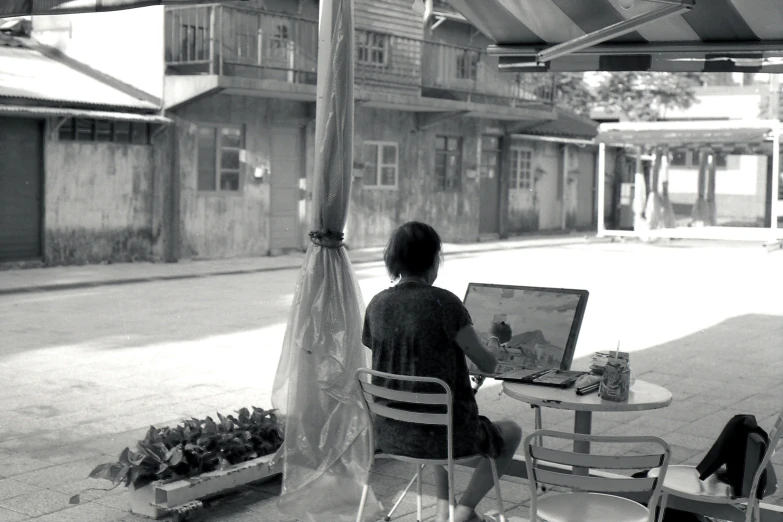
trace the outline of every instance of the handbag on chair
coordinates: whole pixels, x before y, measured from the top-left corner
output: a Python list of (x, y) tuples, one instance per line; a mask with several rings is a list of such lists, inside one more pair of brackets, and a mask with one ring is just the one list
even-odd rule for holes
[[(763, 458), (769, 444), (769, 437), (766, 431), (758, 425), (754, 415), (735, 415), (725, 426), (713, 445), (696, 468), (702, 481), (715, 473), (719, 480), (731, 486), (736, 496), (745, 498), (749, 496), (754, 476)], [(777, 479), (771, 461), (761, 475), (756, 498), (761, 499), (775, 492), (777, 484)]]

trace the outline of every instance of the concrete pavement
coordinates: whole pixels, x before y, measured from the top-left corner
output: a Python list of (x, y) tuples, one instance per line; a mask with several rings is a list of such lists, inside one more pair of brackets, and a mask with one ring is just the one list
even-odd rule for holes
[[(55, 292), (21, 292), (0, 297), (0, 321), (5, 334), (0, 367), (0, 521), (143, 521), (128, 512), (128, 496), (122, 489), (84, 492), (81, 506), (68, 505), (69, 496), (89, 487), (106, 488), (107, 483), (84, 478), (96, 464), (116, 458), (121, 448), (138, 440), (149, 425), (167, 425), (191, 415), (200, 416), (233, 410), (246, 405), (269, 405), (268, 385), (274, 373), (296, 271), (288, 270), (120, 285)], [(783, 309), (778, 258), (751, 249), (662, 247), (634, 244), (591, 244), (580, 240), (557, 247), (541, 246), (520, 253), (499, 251), (479, 256), (454, 256), (446, 264), (438, 283), (458, 293), (461, 285), (483, 269), (481, 280), (512, 280), (521, 270), (523, 280), (535, 284), (590, 288), (591, 299), (580, 342), (586, 354), (601, 342), (601, 333), (626, 323), (622, 344), (632, 350), (631, 363), (640, 378), (665, 386), (674, 393), (674, 403), (666, 409), (632, 414), (596, 414), (594, 433), (661, 435), (673, 445), (673, 463), (696, 463), (734, 412), (754, 413), (767, 430), (783, 401)], [(208, 521), (289, 520), (274, 508), (279, 482), (247, 487), (204, 512)], [(500, 395), (498, 385), (489, 381), (478, 395), (481, 411), (493, 418), (512, 417), (528, 431), (533, 424), (531, 408)], [(373, 476), (373, 487), (386, 506), (411, 476), (410, 468), (389, 462), (380, 464)], [(529, 501), (526, 481), (504, 480), (503, 491), (511, 515), (525, 518)], [(368, 262), (357, 269), (365, 300), (389, 282), (381, 268)], [(572, 429), (572, 415), (559, 410), (544, 410), (545, 427)], [(398, 512), (406, 522), (414, 519), (415, 505), (411, 496)], [(427, 484), (425, 504), (432, 513), (432, 487)], [(775, 456), (777, 473), (783, 477), (783, 453)], [(464, 488), (468, 473), (458, 472), (458, 489)], [(656, 267), (668, 267), (665, 276), (656, 275)], [(579, 358), (573, 367), (585, 367), (587, 359)], [(492, 510), (491, 499), (481, 507)], [(780, 494), (770, 500), (780, 503)]]

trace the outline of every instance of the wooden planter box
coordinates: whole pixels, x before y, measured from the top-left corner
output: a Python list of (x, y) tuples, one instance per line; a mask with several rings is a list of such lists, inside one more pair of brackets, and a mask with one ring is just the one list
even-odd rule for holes
[(278, 465), (273, 468), (269, 465), (276, 454), (271, 454), (239, 464), (228, 469), (206, 473), (195, 477), (165, 482), (156, 482), (137, 490), (130, 488), (132, 513), (149, 517), (157, 520), (168, 515), (169, 510), (181, 505), (253, 482), (274, 477), (282, 472), (282, 459), (278, 461)]

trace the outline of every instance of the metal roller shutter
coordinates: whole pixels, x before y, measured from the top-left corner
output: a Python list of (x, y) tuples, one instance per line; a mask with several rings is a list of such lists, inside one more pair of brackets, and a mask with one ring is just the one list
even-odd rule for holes
[(43, 145), (42, 124), (41, 120), (22, 118), (0, 118), (0, 262), (26, 260), (40, 258), (42, 254), (41, 226), (42, 222), (43, 178)]

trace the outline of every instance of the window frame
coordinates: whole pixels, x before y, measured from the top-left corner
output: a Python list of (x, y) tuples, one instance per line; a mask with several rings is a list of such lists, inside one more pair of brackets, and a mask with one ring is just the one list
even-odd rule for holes
[(480, 55), (478, 51), (465, 48), (458, 48), (455, 58), (455, 75), (457, 79), (469, 81), (478, 81), (478, 71), (480, 59)]
[[(241, 195), (244, 191), (244, 180), (242, 164), (242, 158), (246, 143), (246, 135), (244, 125), (199, 123), (197, 133), (204, 129), (213, 130), (215, 135), (214, 141), (212, 145), (215, 151), (214, 174), (215, 189), (204, 189), (199, 186), (200, 150), (200, 146), (197, 142), (195, 167), (196, 171), (196, 190), (198, 194), (213, 195), (221, 194), (234, 195)], [(237, 151), (239, 156), (239, 165), (237, 169), (227, 169), (222, 167), (222, 154), (224, 150), (228, 150)], [(222, 130), (235, 130), (239, 131), (240, 142), (239, 147), (226, 147), (222, 145)], [(220, 181), (223, 173), (236, 173), (238, 177), (238, 188), (235, 190), (225, 189), (221, 189)]]
[[(363, 188), (378, 190), (398, 190), (399, 186), (399, 142), (387, 141), (370, 140), (363, 142), (363, 155), (367, 154), (367, 147), (372, 146), (376, 147), (375, 169), (376, 177), (376, 184), (368, 184), (366, 176), (363, 178), (362, 183)], [(393, 185), (382, 184), (382, 168), (392, 166), (392, 164), (383, 163), (383, 147), (390, 147), (394, 147), (395, 155), (395, 163), (393, 164), (395, 171)]]
[[(434, 151), (435, 165), (434, 171), (435, 177), (435, 191), (440, 192), (462, 192), (463, 184), (464, 141), (462, 136), (452, 135), (436, 135)], [(454, 177), (456, 181), (456, 186), (448, 187), (449, 173), (449, 157), (453, 154), (457, 154), (457, 160), (456, 173)], [(438, 172), (438, 160), (439, 156), (445, 156), (445, 168), (442, 183)], [(449, 150), (449, 144), (450, 140), (457, 140), (457, 144), (456, 151)], [(444, 138), (446, 146), (444, 150), (438, 150), (438, 141)]]
[[(356, 61), (357, 65), (382, 69), (388, 68), (390, 63), (391, 43), (391, 39), (390, 35), (376, 31), (362, 30), (359, 34), (361, 38), (357, 38), (356, 45)], [(372, 58), (374, 52), (380, 52), (383, 59), (381, 62), (375, 62)], [(370, 40), (378, 38), (384, 45), (378, 45), (378, 40), (371, 43)], [(362, 59), (362, 51), (366, 52), (366, 58)]]
[[(142, 121), (122, 120), (110, 120), (76, 117), (67, 117), (65, 122), (57, 129), (57, 140), (63, 142), (92, 143), (146, 146), (151, 146), (153, 131), (150, 123)], [(86, 125), (80, 129), (84, 132), (79, 133), (79, 122)], [(99, 139), (100, 135), (105, 139)]]
[[(513, 145), (511, 148), (511, 155), (509, 169), (513, 183), (509, 182), (509, 188), (513, 190), (533, 190), (535, 181), (534, 176), (533, 161), (534, 151), (532, 147), (517, 145)], [(521, 163), (520, 158), (516, 156), (519, 153), (527, 153), (529, 156), (528, 167), (527, 186), (520, 186), (521, 174)], [(517, 168), (514, 168), (515, 163)]]

